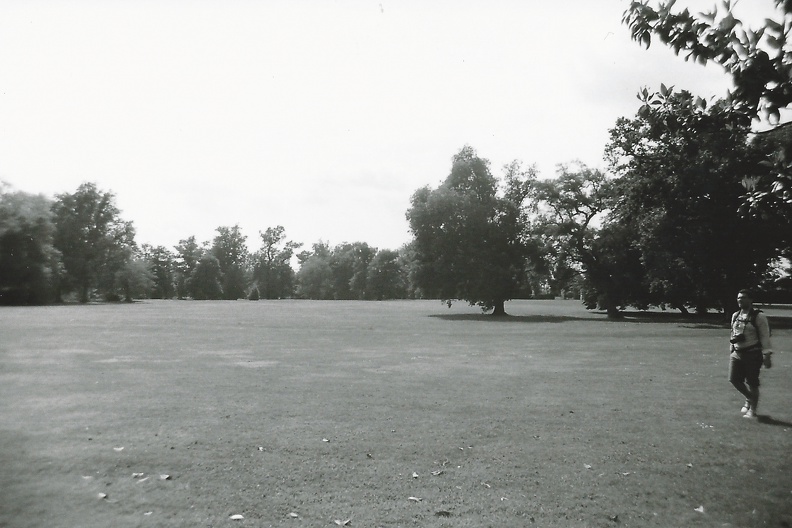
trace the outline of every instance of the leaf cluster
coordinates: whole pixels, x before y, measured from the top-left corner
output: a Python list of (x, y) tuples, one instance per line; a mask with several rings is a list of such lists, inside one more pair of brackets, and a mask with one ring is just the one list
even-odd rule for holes
[(792, 103), (792, 47), (787, 40), (792, 28), (792, 3), (787, 0), (774, 0), (776, 16), (765, 20), (765, 26), (755, 29), (748, 28), (734, 15), (733, 8), (737, 3), (726, 0), (710, 11), (695, 14), (686, 9), (674, 11), (675, 0), (655, 2), (648, 0), (636, 0), (631, 2), (623, 17), (623, 21), (630, 29), (632, 38), (648, 48), (654, 36), (678, 54), (685, 53), (684, 60), (691, 60), (703, 65), (712, 62), (719, 64), (732, 76), (735, 88), (730, 94), (730, 103), (749, 118), (761, 114), (778, 123), (781, 110)]

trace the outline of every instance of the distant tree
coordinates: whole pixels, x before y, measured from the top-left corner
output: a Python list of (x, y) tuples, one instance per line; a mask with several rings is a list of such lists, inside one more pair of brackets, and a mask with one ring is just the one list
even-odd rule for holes
[(290, 297), (294, 294), (295, 282), (295, 273), (291, 265), (291, 260), (294, 255), (294, 251), (303, 245), (286, 239), (284, 226), (277, 226), (260, 233), (262, 245), (259, 251), (253, 255), (253, 280), (259, 295), (266, 299), (274, 299)]
[(134, 236), (135, 232), (131, 222), (122, 220), (113, 193), (99, 191), (94, 183), (84, 183), (72, 194), (66, 193), (57, 196), (52, 208), (56, 228), (53, 246), (61, 252), (65, 274), (61, 286), (67, 289), (75, 288), (78, 292), (80, 302), (88, 302), (92, 289), (96, 289), (105, 295), (116, 296), (116, 275), (130, 259), (135, 248)]
[[(543, 242), (547, 259), (550, 264), (550, 282), (554, 293), (558, 294), (571, 285), (580, 274), (588, 276), (587, 283), (591, 288), (595, 284), (599, 293), (596, 297), (611, 317), (617, 316), (619, 311), (619, 301), (624, 297), (607, 291), (613, 287), (610, 272), (606, 273), (598, 267), (610, 268), (595, 250), (595, 241), (599, 235), (600, 225), (613, 202), (613, 185), (602, 171), (578, 163), (573, 166), (560, 164), (556, 178), (535, 181), (530, 193), (536, 203), (536, 214), (531, 228)], [(609, 280), (597, 280), (601, 277)]]
[(246, 244), (247, 237), (242, 235), (239, 225), (231, 227), (220, 227), (216, 230), (218, 234), (213, 241), (211, 252), (217, 260), (220, 268), (221, 276), (221, 281), (224, 299), (234, 300), (246, 297), (249, 282), (248, 277), (249, 255)]
[(368, 297), (377, 300), (406, 298), (407, 293), (407, 280), (406, 271), (401, 264), (399, 252), (392, 250), (379, 250), (368, 265), (367, 274), (367, 291)]
[(451, 171), (444, 183), (436, 189), (425, 187), (415, 192), (407, 216), (414, 239), (417, 283), (427, 295), (448, 299), (462, 299), (492, 310), (494, 315), (505, 315), (505, 302), (520, 292), (527, 279), (527, 271), (532, 250), (531, 241), (527, 239), (521, 204), (503, 196), (518, 194), (506, 192), (499, 196), (499, 181), (491, 174), (488, 160), (479, 157), (473, 148), (466, 146), (453, 157)]
[(122, 268), (116, 272), (117, 276), (116, 281), (120, 286), (125, 302), (133, 302), (134, 299), (148, 297), (151, 291), (155, 288), (156, 278), (155, 272), (151, 268), (150, 262), (144, 258), (140, 257), (136, 257), (127, 261)]
[(335, 299), (352, 299), (363, 300), (367, 298), (367, 283), (368, 266), (378, 249), (370, 247), (367, 243), (356, 242), (354, 243), (344, 243), (335, 247), (330, 256), (329, 262), (332, 275), (332, 281)]
[(189, 287), (192, 276), (205, 251), (196, 241), (195, 236), (191, 236), (186, 239), (180, 240), (178, 245), (174, 248), (176, 251), (175, 259), (176, 287), (176, 294), (179, 298), (190, 297), (195, 297)]
[(589, 309), (605, 309), (609, 318), (616, 319), (622, 317), (621, 309), (631, 305), (644, 310), (651, 305), (664, 305), (661, 295), (652, 295), (647, 286), (646, 272), (641, 259), (642, 255), (636, 243), (638, 236), (635, 226), (616, 222), (607, 222), (597, 233), (585, 251), (583, 281), (583, 303)]
[(192, 294), (193, 299), (198, 300), (218, 300), (224, 298), (222, 284), (221, 285), (222, 273), (218, 259), (211, 252), (205, 252), (197, 264), (194, 271), (191, 276), (187, 288)]
[(330, 264), (330, 249), (328, 243), (321, 242), (313, 244), (313, 251), (302, 251), (298, 256), (300, 266), (297, 275), (297, 295), (302, 298), (326, 300), (334, 299), (333, 274)]
[(406, 290), (405, 294), (408, 299), (424, 298), (424, 294), (417, 282), (418, 270), (417, 256), (414, 247), (415, 245), (414, 240), (403, 245), (398, 251), (398, 262), (400, 267), (404, 273), (405, 286)]
[(45, 304), (54, 300), (54, 289), (60, 266), (59, 254), (53, 247), (54, 224), (52, 222), (51, 201), (42, 195), (34, 195), (22, 192), (13, 192), (0, 185), (0, 304)]
[(152, 284), (148, 296), (154, 299), (171, 299), (175, 293), (175, 279), (174, 275), (176, 267), (175, 255), (163, 246), (158, 246), (154, 247), (148, 244), (142, 244), (142, 250), (143, 258), (148, 264), (149, 268), (152, 273)]
[(681, 310), (691, 307), (701, 310), (732, 307), (734, 291), (757, 282), (777, 252), (774, 240), (774, 226), (752, 218), (741, 218), (738, 211), (744, 190), (740, 181), (757, 166), (759, 155), (747, 142), (748, 128), (734, 118), (733, 111), (727, 104), (703, 105), (687, 91), (676, 93), (664, 87), (661, 91), (648, 97), (650, 103), (643, 106), (635, 118), (618, 120), (606, 150), (613, 172), (621, 177), (616, 182), (618, 201), (613, 210), (611, 221), (632, 227), (639, 234), (634, 244), (640, 251), (649, 291), (652, 297)]

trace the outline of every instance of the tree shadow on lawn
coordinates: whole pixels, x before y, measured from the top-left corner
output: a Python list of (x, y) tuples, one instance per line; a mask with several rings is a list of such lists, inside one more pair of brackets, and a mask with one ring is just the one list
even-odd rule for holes
[(596, 319), (582, 317), (543, 315), (519, 316), (506, 315), (504, 316), (496, 316), (485, 314), (431, 314), (429, 317), (452, 321), (480, 321), (496, 323), (559, 323), (571, 321), (591, 321)]
[[(561, 323), (573, 321), (580, 321), (617, 323), (683, 324), (686, 328), (697, 329), (721, 329), (729, 327), (730, 314), (713, 313), (703, 314), (686, 314), (666, 312), (658, 312), (626, 311), (621, 313), (619, 318), (608, 319), (606, 312), (596, 311), (589, 311), (588, 316), (534, 315), (517, 315), (495, 316), (487, 314), (431, 314), (429, 317), (452, 321), (481, 321), (497, 323)], [(792, 329), (792, 316), (767, 316), (772, 329)]]

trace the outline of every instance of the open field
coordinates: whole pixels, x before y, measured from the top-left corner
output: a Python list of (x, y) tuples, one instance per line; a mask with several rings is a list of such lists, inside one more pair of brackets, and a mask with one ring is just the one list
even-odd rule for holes
[(335, 526), (351, 519), (347, 527), (678, 526), (792, 527), (792, 310), (769, 308), (776, 353), (772, 370), (762, 372), (763, 391), (759, 421), (741, 419), (739, 394), (727, 383), (727, 328), (714, 319), (687, 319), (671, 314), (632, 315), (623, 321), (609, 321), (571, 301), (517, 301), (506, 304), (511, 317), (495, 320), (460, 302), (449, 309), (436, 301), (356, 302), (280, 301), (197, 302), (155, 301), (133, 304), (0, 309), (0, 527), (100, 527)]

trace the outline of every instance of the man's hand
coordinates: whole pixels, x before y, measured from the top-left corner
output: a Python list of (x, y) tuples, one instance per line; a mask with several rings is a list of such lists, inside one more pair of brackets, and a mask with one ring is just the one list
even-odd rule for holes
[(765, 352), (763, 355), (763, 364), (766, 369), (770, 369), (772, 366), (772, 362), (771, 358), (772, 356), (772, 352)]

